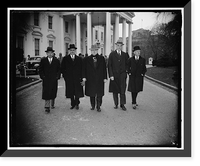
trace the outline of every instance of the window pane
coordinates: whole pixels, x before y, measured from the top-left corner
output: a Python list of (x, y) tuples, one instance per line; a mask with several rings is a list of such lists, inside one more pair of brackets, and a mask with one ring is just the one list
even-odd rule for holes
[(35, 39), (35, 56), (39, 55), (39, 43), (40, 39)]
[(65, 32), (68, 33), (68, 22), (65, 22)]
[(53, 21), (52, 23), (53, 19), (52, 21), (52, 16), (48, 16), (48, 28), (51, 29), (52, 29), (52, 27)]
[(34, 13), (34, 24), (35, 26), (39, 26), (39, 13)]
[(53, 41), (49, 40), (49, 47), (52, 47), (53, 50)]

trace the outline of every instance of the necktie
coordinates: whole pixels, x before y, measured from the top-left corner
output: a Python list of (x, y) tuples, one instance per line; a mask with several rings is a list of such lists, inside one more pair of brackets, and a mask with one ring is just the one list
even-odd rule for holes
[(118, 55), (121, 55), (120, 52), (121, 51), (118, 51)]
[(49, 58), (49, 61), (51, 65), (52, 59), (53, 58)]

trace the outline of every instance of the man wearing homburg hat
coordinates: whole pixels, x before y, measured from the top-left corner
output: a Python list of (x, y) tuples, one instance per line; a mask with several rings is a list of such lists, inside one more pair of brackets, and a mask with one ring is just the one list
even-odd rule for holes
[(114, 108), (117, 109), (118, 107), (119, 102), (118, 99), (118, 94), (120, 94), (120, 106), (122, 110), (126, 111), (126, 107), (125, 106), (126, 102), (126, 98), (125, 94), (126, 88), (127, 68), (127, 64), (129, 56), (128, 54), (122, 51), (123, 42), (120, 40), (119, 40), (115, 43), (116, 45), (116, 50), (110, 53), (108, 61), (108, 70), (110, 81), (109, 88), (109, 92), (112, 92), (115, 106)]
[(45, 101), (45, 112), (48, 113), (50, 112), (50, 104), (52, 109), (56, 107), (54, 107), (55, 101), (55, 99), (57, 95), (58, 80), (60, 77), (60, 64), (58, 59), (54, 57), (53, 58), (54, 51), (51, 47), (47, 47), (47, 50), (45, 51), (47, 55), (47, 57), (42, 58), (40, 63), (39, 70), (39, 75), (43, 82), (42, 83), (42, 99), (46, 100)]
[(147, 70), (146, 71), (146, 66), (145, 59), (140, 56), (140, 54), (141, 50), (139, 46), (135, 46), (133, 50), (133, 55), (128, 61), (128, 70), (129, 78), (128, 91), (130, 91), (132, 96), (132, 106), (135, 110), (138, 105), (136, 100), (137, 98), (138, 93), (141, 91), (143, 91), (144, 76)]
[(79, 104), (80, 104), (79, 98), (84, 97), (83, 90), (82, 81), (83, 83), (82, 77), (83, 79), (82, 75), (83, 65), (82, 58), (76, 55), (76, 49), (77, 49), (74, 44), (70, 44), (68, 49), (69, 51), (69, 55), (65, 56), (62, 61), (61, 66), (61, 71), (63, 75), (65, 82), (66, 93), (65, 91), (66, 98), (70, 98), (71, 100), (71, 108), (69, 109), (74, 109), (75, 107), (78, 111), (79, 108)]
[(90, 49), (92, 54), (84, 59), (84, 70), (83, 75), (85, 83), (85, 94), (86, 96), (90, 96), (91, 110), (94, 110), (96, 105), (97, 112), (101, 112), (102, 98), (104, 95), (104, 83), (105, 83), (107, 79), (107, 75), (106, 64), (105, 60), (103, 56), (98, 55), (98, 52), (97, 52), (99, 48), (97, 45), (92, 45)]

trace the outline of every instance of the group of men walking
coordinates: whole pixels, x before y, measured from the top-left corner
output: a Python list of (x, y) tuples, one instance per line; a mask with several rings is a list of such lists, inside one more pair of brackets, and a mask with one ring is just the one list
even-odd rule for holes
[(125, 93), (127, 85), (126, 86), (127, 73), (129, 77), (128, 91), (130, 91), (132, 95), (132, 105), (135, 110), (137, 106), (136, 99), (138, 92), (143, 91), (143, 80), (146, 70), (145, 59), (140, 56), (140, 46), (135, 46), (133, 50), (133, 55), (130, 59), (128, 54), (122, 51), (123, 42), (119, 40), (115, 43), (116, 45), (116, 50), (110, 53), (108, 60), (108, 65), (107, 65), (104, 57), (98, 54), (98, 49), (99, 49), (96, 45), (92, 45), (90, 49), (92, 54), (88, 57), (82, 58), (76, 55), (76, 48), (74, 44), (70, 44), (68, 49), (70, 53), (62, 59), (61, 65), (59, 61), (56, 57), (52, 57), (54, 50), (49, 46), (45, 52), (47, 53), (47, 57), (43, 58), (40, 63), (39, 72), (40, 76), (43, 81), (42, 87), (43, 87), (42, 93), (42, 97), (45, 101), (45, 112), (50, 113), (50, 108), (54, 109), (55, 100), (57, 93), (58, 80), (60, 77), (61, 72), (65, 81), (65, 93), (66, 97), (71, 99), (71, 109), (79, 109), (80, 98), (84, 97), (84, 92), (83, 88), (85, 85), (85, 95), (90, 97), (91, 110), (97, 109), (98, 112), (101, 112), (102, 99), (104, 95), (104, 85), (107, 80), (107, 66), (108, 68), (108, 75), (110, 79), (109, 92), (113, 93), (114, 107), (117, 110), (119, 103), (122, 110), (126, 111), (126, 97)]

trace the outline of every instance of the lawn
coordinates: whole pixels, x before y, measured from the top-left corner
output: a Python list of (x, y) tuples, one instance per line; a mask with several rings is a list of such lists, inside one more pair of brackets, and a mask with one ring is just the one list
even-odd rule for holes
[(164, 68), (160, 67), (149, 67), (151, 68), (147, 68), (147, 72), (146, 75), (158, 80), (171, 85), (177, 87), (178, 85), (178, 80), (171, 79), (173, 78), (173, 75), (176, 70), (176, 67), (168, 67)]
[(22, 86), (35, 81), (39, 79), (38, 78), (28, 77), (24, 78), (26, 77), (16, 77), (16, 88), (18, 88)]

